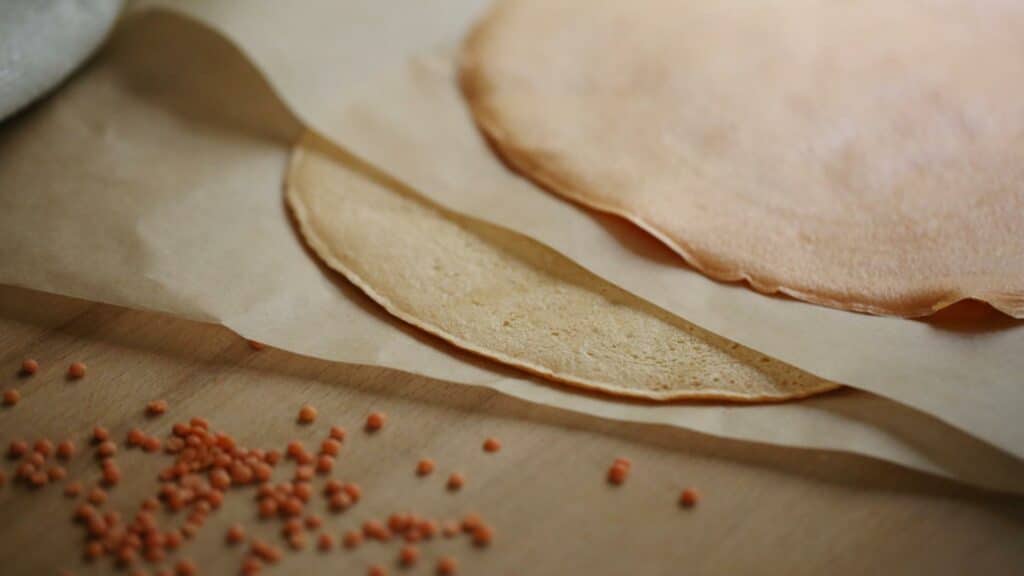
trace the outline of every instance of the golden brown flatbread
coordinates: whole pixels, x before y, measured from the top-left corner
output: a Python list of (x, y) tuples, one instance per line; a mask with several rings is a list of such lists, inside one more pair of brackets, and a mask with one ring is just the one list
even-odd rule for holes
[(716, 399), (743, 402), (790, 400), (830, 390), (838, 386), (707, 332), (604, 281), (554, 251), (522, 235), (442, 209), (418, 195), (367, 171), (337, 160), (319, 140), (307, 135), (295, 148), (288, 175), (286, 197), (307, 243), (330, 267), (338, 271), (396, 317), (467, 350), (556, 381), (616, 395), (657, 400), (688, 399)]
[(783, 293), (814, 303), (869, 313), (920, 316), (967, 298), (983, 300), (1011, 316), (1024, 317), (1024, 3), (1001, 0), (795, 0), (775, 3), (740, 0), (501, 0), (467, 40), (462, 51), (461, 84), (479, 125), (511, 166), (551, 190), (593, 208), (626, 217), (658, 238), (703, 272), (720, 280), (745, 280), (758, 291)]

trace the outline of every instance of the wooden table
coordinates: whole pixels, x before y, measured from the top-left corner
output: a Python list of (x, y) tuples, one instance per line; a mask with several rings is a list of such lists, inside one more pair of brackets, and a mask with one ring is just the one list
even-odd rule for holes
[[(464, 575), (603, 574), (1024, 574), (1024, 499), (982, 492), (866, 458), (752, 445), (665, 427), (618, 423), (528, 404), (487, 390), (451, 384), (384, 369), (330, 363), (271, 349), (252, 351), (244, 340), (222, 327), (0, 286), (0, 388), (18, 387), (24, 397), (17, 406), (0, 409), (0, 440), (73, 437), (81, 447), (94, 424), (106, 425), (120, 441), (132, 426), (165, 436), (175, 421), (201, 415), (248, 446), (280, 447), (293, 438), (319, 443), (332, 423), (350, 430), (335, 476), (360, 482), (365, 498), (345, 514), (330, 515), (319, 498), (312, 500), (335, 535), (366, 520), (404, 509), (445, 519), (477, 511), (495, 526), (497, 537), (489, 549), (474, 549), (465, 538), (433, 541), (422, 546), (423, 561), (411, 571), (395, 566), (399, 542), (367, 544), (355, 551), (289, 553), (270, 573), (364, 574), (370, 562), (386, 563), (391, 573), (433, 574), (433, 560), (442, 553), (458, 557)], [(34, 491), (9, 481), (15, 465), (6, 459), (0, 466), (9, 479), (0, 492), (0, 571), (3, 575), (113, 572), (110, 562), (87, 565), (81, 559), (83, 532), (69, 519), (73, 505), (57, 485)], [(225, 528), (238, 520), (255, 533), (278, 542), (279, 523), (258, 521), (250, 488), (234, 490), (181, 555), (196, 560), (202, 574), (236, 574), (242, 552), (224, 545)], [(127, 480), (111, 491), (111, 505), (127, 515), (157, 487), (156, 474), (172, 457), (123, 449), (118, 458)], [(610, 462), (620, 455), (634, 460), (632, 475), (624, 486), (612, 488), (604, 479)], [(69, 464), (70, 476), (93, 483), (99, 467), (84, 453)], [(391, 417), (385, 430), (370, 436), (359, 427), (370, 410), (384, 410)], [(698, 486), (703, 497), (696, 510), (684, 510), (675, 504), (681, 487)], [(144, 417), (145, 403), (159, 397), (169, 400), (170, 412), (156, 420)], [(303, 403), (315, 404), (321, 416), (311, 427), (296, 424), (296, 413)], [(469, 482), (458, 494), (445, 491), (444, 480), (452, 469), (464, 472)], [(437, 461), (438, 471), (425, 479), (414, 475), (415, 462), (424, 455)], [(85, 379), (70, 382), (63, 377), (69, 363), (78, 359), (89, 366)], [(41, 371), (29, 379), (16, 375), (23, 357), (39, 359)], [(495, 455), (481, 451), (481, 442), (488, 436), (500, 437), (505, 447)]]

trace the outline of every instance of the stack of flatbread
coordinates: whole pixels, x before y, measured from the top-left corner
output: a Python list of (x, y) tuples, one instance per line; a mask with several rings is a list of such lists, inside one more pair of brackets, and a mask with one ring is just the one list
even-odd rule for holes
[[(927, 2), (840, 3), (813, 1), (774, 3), (681, 1), (499, 0), (460, 46), (458, 81), (478, 126), (510, 168), (555, 195), (629, 220), (676, 252), (689, 265), (717, 280), (745, 282), (751, 289), (859, 313), (921, 317), (966, 299), (982, 300), (1011, 317), (1024, 317), (1024, 84), (1020, 76), (1024, 18), (1019, 8), (998, 3), (947, 2), (925, 11)], [(829, 383), (701, 329), (610, 284), (525, 236), (447, 210), (377, 174), (357, 174), (332, 160), (329, 148), (309, 136), (297, 145), (289, 172), (287, 198), (305, 238), (316, 254), (398, 318), (473, 352), (572, 386), (656, 400), (703, 399), (755, 402), (800, 398), (835, 388)]]

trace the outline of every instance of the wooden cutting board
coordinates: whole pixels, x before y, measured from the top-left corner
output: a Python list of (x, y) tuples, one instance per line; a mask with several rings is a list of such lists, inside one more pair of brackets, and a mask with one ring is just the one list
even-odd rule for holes
[[(283, 447), (291, 438), (317, 444), (332, 424), (344, 425), (350, 433), (333, 476), (361, 483), (365, 498), (345, 514), (331, 514), (317, 496), (311, 507), (325, 518), (325, 529), (337, 535), (369, 518), (404, 510), (446, 519), (477, 511), (496, 528), (496, 541), (487, 549), (474, 549), (465, 538), (423, 543), (421, 564), (409, 571), (397, 567), (398, 542), (368, 544), (355, 551), (290, 553), (267, 574), (365, 574), (369, 563), (384, 563), (392, 574), (431, 574), (438, 555), (456, 555), (465, 575), (624, 574), (1007, 574), (1024, 572), (1024, 499), (982, 492), (866, 458), (763, 446), (709, 437), (673, 428), (613, 422), (521, 402), (487, 390), (451, 384), (389, 370), (326, 362), (271, 349), (252, 351), (243, 339), (221, 327), (0, 286), (0, 389), (18, 387), (23, 397), (18, 406), (0, 408), (0, 444), (19, 438), (73, 438), (82, 448), (93, 425), (106, 425), (120, 442), (132, 426), (164, 437), (176, 421), (202, 415), (249, 447)], [(112, 573), (109, 561), (87, 566), (81, 559), (83, 532), (69, 519), (73, 505), (56, 485), (34, 491), (9, 481), (15, 465), (5, 459), (0, 465), (9, 480), (0, 490), (0, 574)], [(203, 574), (236, 574), (242, 553), (223, 544), (227, 525), (240, 521), (253, 533), (280, 544), (280, 523), (257, 520), (252, 488), (230, 490), (224, 504), (179, 555), (194, 560)], [(111, 492), (111, 506), (129, 518), (142, 498), (156, 491), (156, 473), (171, 457), (124, 450), (117, 456), (126, 479)], [(624, 486), (612, 488), (604, 479), (609, 464), (619, 455), (633, 459), (632, 475)], [(98, 465), (82, 452), (69, 464), (70, 476), (91, 483), (98, 478)], [(374, 436), (363, 432), (360, 425), (371, 409), (389, 413), (388, 427)], [(697, 486), (703, 497), (697, 509), (684, 510), (675, 503), (683, 486)], [(320, 417), (311, 427), (296, 424), (297, 410), (306, 402), (318, 407)], [(468, 484), (458, 494), (445, 491), (444, 480), (453, 469), (465, 473)], [(145, 418), (145, 403), (158, 398), (169, 400), (170, 411), (158, 419)], [(438, 470), (426, 479), (415, 476), (414, 467), (421, 456), (435, 459)], [(17, 376), (21, 360), (36, 357), (42, 369), (30, 379)], [(89, 374), (77, 382), (63, 376), (71, 361), (86, 362)], [(505, 447), (495, 455), (481, 450), (487, 436), (499, 437)]]

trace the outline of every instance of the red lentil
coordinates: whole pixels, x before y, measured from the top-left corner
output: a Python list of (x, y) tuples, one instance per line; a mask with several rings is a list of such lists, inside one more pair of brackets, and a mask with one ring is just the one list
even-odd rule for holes
[(449, 556), (444, 556), (438, 559), (436, 571), (439, 576), (451, 576), (456, 574), (458, 569), (458, 565), (455, 559)]
[(333, 470), (334, 464), (334, 459), (331, 455), (323, 454), (318, 457), (316, 467), (316, 471), (321, 474), (325, 474), (329, 473)]
[(482, 524), (474, 529), (472, 533), (473, 544), (479, 547), (484, 547), (489, 545), (493, 538), (493, 529), (486, 525)]
[(445, 522), (441, 526), (441, 535), (447, 538), (451, 538), (460, 532), (459, 523), (453, 520)]
[(32, 486), (37, 488), (43, 486), (47, 484), (49, 480), (47, 473), (43, 471), (36, 471), (30, 476), (29, 481)]
[(465, 483), (465, 477), (461, 473), (455, 472), (449, 476), (447, 483), (447, 488), (452, 491), (456, 491), (461, 489)]
[(624, 483), (628, 476), (630, 469), (629, 464), (625, 464), (617, 460), (608, 470), (607, 478), (609, 483), (616, 485), (620, 485)]
[(317, 411), (315, 407), (307, 404), (301, 407), (298, 414), (298, 422), (305, 424), (310, 424), (316, 420), (317, 416)]
[(146, 409), (146, 413), (150, 416), (156, 416), (164, 414), (168, 408), (168, 402), (163, 399), (158, 399), (148, 403)]
[(365, 426), (368, 431), (372, 432), (380, 430), (386, 424), (386, 415), (382, 412), (371, 412), (367, 417)]
[(387, 572), (386, 569), (379, 565), (373, 565), (368, 568), (367, 576), (387, 576)]
[(21, 372), (26, 375), (31, 375), (36, 373), (39, 369), (39, 365), (37, 361), (33, 359), (25, 359), (22, 363), (21, 368)]
[(337, 456), (340, 452), (341, 447), (341, 443), (337, 440), (330, 438), (325, 439), (321, 445), (321, 451), (320, 449), (322, 455)]
[(8, 406), (13, 406), (17, 404), (20, 400), (21, 396), (19, 391), (15, 389), (8, 389), (3, 392), (3, 403)]
[(251, 349), (256, 351), (260, 351), (266, 348), (266, 345), (260, 342), (253, 340), (248, 340), (248, 344)]
[(343, 493), (347, 495), (354, 502), (358, 502), (361, 496), (361, 489), (358, 484), (353, 483), (349, 482), (344, 484), (342, 488)]
[(93, 438), (95, 442), (100, 443), (108, 440), (110, 436), (109, 431), (105, 428), (101, 426), (98, 426), (93, 429)]
[(8, 456), (13, 459), (17, 459), (22, 457), (29, 452), (29, 446), (25, 441), (15, 440), (10, 443), (8, 451)]
[(288, 539), (289, 545), (292, 549), (296, 551), (305, 549), (306, 545), (306, 539), (303, 533), (295, 533), (290, 535)]
[(349, 530), (344, 534), (343, 543), (346, 548), (356, 548), (362, 543), (363, 539), (363, 535), (361, 532), (354, 530)]
[(80, 362), (74, 362), (69, 365), (68, 371), (68, 376), (73, 379), (79, 379), (85, 376), (87, 367), (84, 363)]
[(417, 464), (416, 470), (417, 474), (421, 476), (425, 476), (430, 474), (434, 471), (435, 465), (433, 461), (429, 459), (425, 458), (420, 460)]
[(329, 433), (330, 438), (335, 440), (339, 442), (344, 442), (346, 435), (346, 431), (343, 427), (339, 426), (331, 426)]
[(683, 490), (680, 495), (680, 503), (683, 507), (692, 508), (699, 502), (699, 493), (693, 488), (688, 487)]
[(97, 448), (97, 453), (99, 457), (104, 458), (108, 458), (114, 456), (117, 452), (117, 445), (113, 441), (107, 440), (100, 443)]
[(104, 504), (107, 499), (107, 495), (105, 491), (98, 487), (94, 487), (88, 494), (87, 499), (90, 503), (98, 506)]
[(245, 537), (245, 533), (243, 528), (240, 524), (236, 523), (230, 526), (226, 534), (226, 539), (229, 544), (234, 545), (238, 544), (244, 541)]
[(308, 482), (312, 480), (316, 470), (311, 466), (304, 466), (306, 465), (295, 468), (295, 480), (302, 482)]
[(500, 451), (501, 447), (501, 442), (496, 438), (491, 437), (486, 439), (483, 444), (483, 448), (486, 452), (490, 452), (492, 453)]
[(329, 502), (329, 507), (334, 511), (338, 512), (343, 511), (349, 507), (352, 503), (351, 498), (345, 493), (341, 492), (337, 492), (330, 495)]
[(194, 563), (190, 560), (185, 559), (178, 562), (175, 567), (175, 571), (178, 576), (193, 576), (197, 573), (197, 569)]
[(404, 566), (410, 567), (416, 564), (420, 555), (419, 550), (413, 546), (405, 546), (400, 550), (399, 557), (400, 563)]
[(330, 534), (326, 533), (321, 533), (318, 538), (317, 543), (318, 548), (322, 551), (328, 551), (334, 548), (334, 538)]
[(137, 428), (132, 428), (127, 435), (126, 439), (126, 443), (130, 446), (141, 446), (146, 437), (145, 433), (141, 429)]
[(56, 450), (57, 457), (66, 460), (70, 459), (74, 454), (76, 450), (75, 444), (70, 439), (62, 441), (57, 447)]

